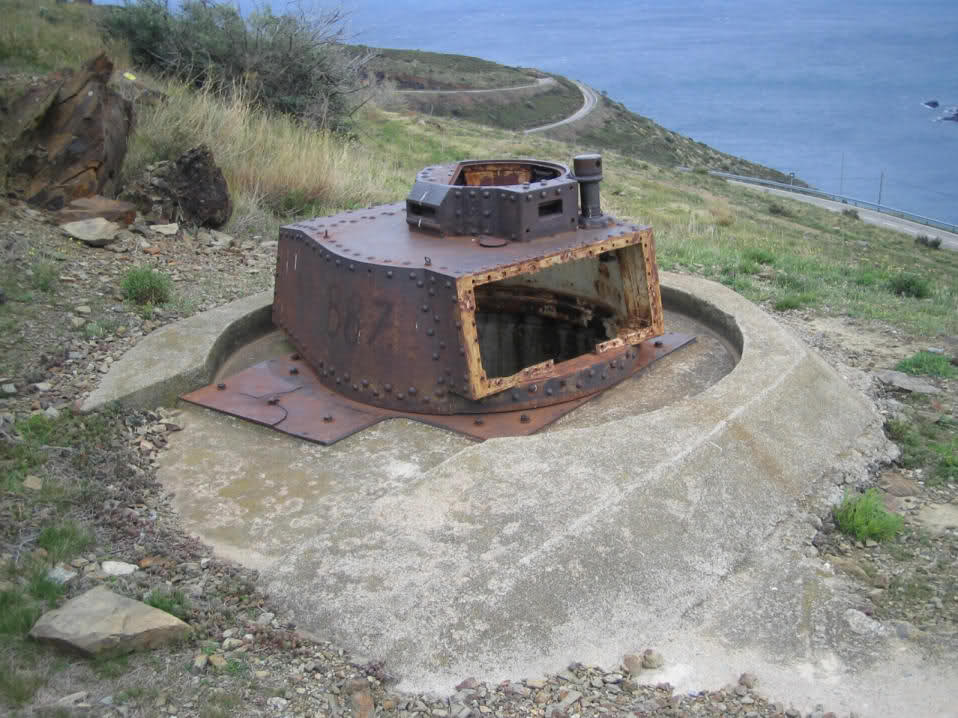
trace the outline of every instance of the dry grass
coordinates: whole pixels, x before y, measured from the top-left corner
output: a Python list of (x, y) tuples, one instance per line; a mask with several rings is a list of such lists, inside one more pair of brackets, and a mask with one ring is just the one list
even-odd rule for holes
[(255, 108), (241, 90), (224, 94), (208, 89), (195, 92), (179, 85), (171, 84), (162, 88), (169, 99), (142, 112), (124, 166), (124, 177), (133, 177), (151, 162), (174, 158), (191, 147), (204, 143), (212, 147), (216, 162), (224, 170), (235, 205), (233, 228), (270, 230), (284, 218), (365, 206), (393, 199), (386, 190), (387, 178), (395, 172), (385, 158), (342, 136), (314, 129), (290, 117)]
[(709, 206), (709, 211), (715, 224), (721, 227), (728, 227), (734, 224), (735, 216), (729, 205), (728, 201), (723, 198), (715, 201)]

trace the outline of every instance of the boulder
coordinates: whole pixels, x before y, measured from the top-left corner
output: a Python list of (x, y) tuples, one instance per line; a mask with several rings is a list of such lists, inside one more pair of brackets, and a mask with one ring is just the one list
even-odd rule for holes
[(6, 191), (44, 209), (59, 210), (75, 199), (100, 194), (113, 194), (115, 182), (127, 150), (127, 138), (133, 124), (133, 105), (107, 85), (114, 66), (105, 54), (100, 54), (79, 71), (63, 71), (52, 74), (29, 89), (11, 105), (4, 119), (2, 130), (7, 161)]
[(72, 200), (68, 205), (55, 214), (55, 220), (58, 225), (95, 218), (102, 218), (127, 227), (135, 220), (136, 208), (134, 204), (111, 199), (97, 195)]
[(90, 246), (101, 247), (114, 242), (122, 227), (101, 217), (71, 222), (61, 225), (60, 229), (70, 236), (83, 242)]
[(938, 394), (942, 391), (932, 384), (916, 377), (911, 376), (902, 372), (893, 370), (883, 370), (875, 373), (875, 376), (884, 384), (903, 391), (924, 394)]
[(61, 607), (43, 614), (34, 625), (29, 634), (34, 639), (70, 648), (88, 656), (113, 656), (155, 647), (167, 642), (185, 637), (191, 628), (178, 618), (140, 602), (115, 594), (104, 586), (98, 586), (72, 599)]
[(167, 222), (209, 227), (220, 227), (228, 221), (232, 212), (232, 204), (225, 178), (220, 168), (215, 164), (212, 152), (206, 145), (201, 145), (186, 152), (174, 161), (164, 161), (148, 166), (142, 175), (124, 189), (120, 197), (135, 204), (142, 214), (155, 219), (163, 219)]

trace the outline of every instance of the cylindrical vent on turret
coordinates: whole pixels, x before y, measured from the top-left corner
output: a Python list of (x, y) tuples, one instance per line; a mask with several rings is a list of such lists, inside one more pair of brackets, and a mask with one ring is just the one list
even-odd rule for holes
[(600, 154), (582, 154), (573, 158), (573, 171), (580, 188), (580, 211), (583, 218), (588, 219), (600, 218), (603, 214), (601, 209), (599, 183), (602, 179), (602, 160)]

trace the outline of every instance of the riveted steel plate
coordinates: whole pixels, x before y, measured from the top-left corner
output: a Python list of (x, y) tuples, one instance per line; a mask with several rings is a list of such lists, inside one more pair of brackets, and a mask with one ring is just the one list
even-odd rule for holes
[[(328, 445), (385, 419), (405, 418), (458, 432), (477, 440), (535, 433), (601, 393), (602, 388), (557, 404), (516, 410), (502, 410), (486, 413), (443, 415), (387, 409), (355, 401), (324, 386), (307, 363), (295, 355), (264, 361), (220, 382), (182, 396), (186, 401), (261, 424), (306, 440)], [(667, 334), (654, 341), (645, 342), (639, 347), (638, 358), (618, 380), (632, 376), (655, 361), (694, 341), (694, 337), (682, 334)]]

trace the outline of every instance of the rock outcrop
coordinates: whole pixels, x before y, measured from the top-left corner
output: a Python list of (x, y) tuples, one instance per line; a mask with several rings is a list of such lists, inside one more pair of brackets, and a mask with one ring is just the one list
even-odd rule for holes
[(66, 647), (89, 656), (113, 656), (156, 647), (169, 641), (185, 637), (190, 631), (189, 625), (171, 615), (140, 602), (113, 593), (104, 586), (98, 586), (72, 599), (62, 606), (41, 616), (28, 634), (34, 639)]
[(102, 53), (77, 72), (68, 70), (53, 73), (31, 87), (12, 104), (3, 122), (2, 132), (7, 162), (6, 191), (44, 209), (59, 210), (77, 198), (114, 193), (116, 179), (127, 150), (127, 139), (134, 122), (133, 105), (108, 86), (114, 64)]
[(212, 152), (205, 144), (187, 151), (174, 161), (164, 161), (148, 166), (143, 175), (126, 188), (120, 198), (134, 203), (142, 214), (153, 219), (162, 219), (174, 223), (215, 228), (224, 225), (232, 214), (232, 204), (225, 178), (220, 168), (215, 164)]

